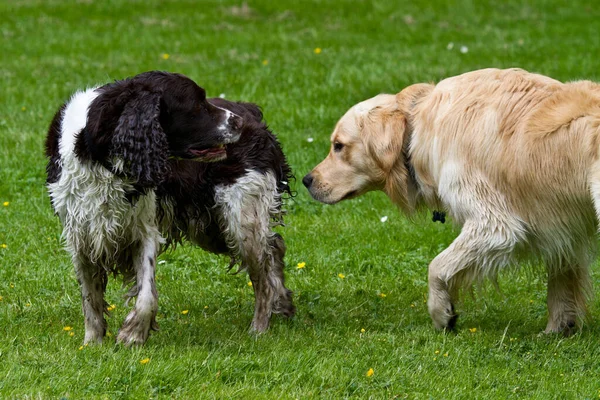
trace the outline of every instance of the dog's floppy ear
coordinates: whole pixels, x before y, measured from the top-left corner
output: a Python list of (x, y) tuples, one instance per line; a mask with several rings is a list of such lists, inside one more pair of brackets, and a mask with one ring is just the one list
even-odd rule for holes
[(382, 171), (384, 184), (384, 191), (396, 205), (409, 214), (414, 211), (416, 192), (416, 186), (409, 169), (410, 160), (407, 160), (410, 137), (408, 122), (409, 109), (417, 102), (433, 89), (433, 85), (425, 84), (416, 84), (406, 88), (395, 96), (388, 95), (383, 104), (369, 111), (364, 118), (363, 136), (368, 154)]
[(254, 118), (257, 122), (261, 122), (263, 118), (263, 114), (259, 106), (253, 103), (243, 102), (239, 102), (236, 104), (238, 104), (244, 108), (246, 112), (253, 116)]
[(369, 156), (377, 165), (385, 175), (389, 174), (395, 164), (402, 155), (402, 149), (404, 141), (404, 132), (406, 128), (406, 117), (399, 109), (395, 100), (395, 96), (389, 95), (382, 96), (389, 96), (389, 101), (370, 110), (363, 116), (362, 124), (363, 138)]
[(405, 158), (405, 141), (407, 133), (407, 117), (399, 108), (394, 96), (390, 96), (390, 101), (369, 111), (364, 120), (363, 135), (368, 156), (376, 163), (381, 172), (381, 179), (383, 183), (383, 191), (390, 197), (391, 201), (407, 213), (412, 213), (414, 206), (413, 192), (410, 180), (410, 173), (406, 167)]
[(131, 96), (125, 105), (118, 119), (110, 145), (110, 156), (114, 161), (117, 170), (133, 180), (136, 185), (144, 188), (156, 186), (161, 183), (165, 176), (167, 167), (168, 147), (167, 139), (159, 121), (160, 109), (160, 94), (148, 91), (139, 91)]

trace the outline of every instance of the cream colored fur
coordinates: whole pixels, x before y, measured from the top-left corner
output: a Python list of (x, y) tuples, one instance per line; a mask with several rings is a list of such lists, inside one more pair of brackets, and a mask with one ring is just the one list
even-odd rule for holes
[[(329, 156), (312, 171), (311, 194), (320, 201), (332, 203), (373, 190), (382, 190), (407, 214), (421, 205), (447, 212), (462, 229), (455, 241), (432, 261), (429, 267), (429, 313), (438, 329), (451, 328), (456, 320), (453, 304), (457, 299), (458, 289), (484, 277), (493, 277), (501, 269), (520, 260), (522, 255), (529, 255), (544, 261), (547, 267), (549, 320), (546, 331), (569, 333), (585, 311), (585, 303), (591, 289), (588, 267), (594, 258), (600, 206), (600, 85), (587, 81), (565, 83), (518, 69), (484, 69), (449, 78), (435, 85), (419, 84), (408, 87), (396, 95), (380, 95), (352, 107), (339, 121), (331, 137), (332, 147)], [(341, 151), (335, 151), (335, 142), (343, 144)]]

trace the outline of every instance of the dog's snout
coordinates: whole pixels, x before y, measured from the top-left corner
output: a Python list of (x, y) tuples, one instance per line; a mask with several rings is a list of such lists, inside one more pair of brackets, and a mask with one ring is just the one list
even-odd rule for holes
[(313, 177), (309, 172), (302, 180), (302, 182), (306, 188), (310, 188), (313, 182)]
[(228, 123), (231, 128), (235, 130), (239, 130), (242, 128), (243, 122), (243, 118), (236, 114), (231, 113), (230, 117), (229, 115)]

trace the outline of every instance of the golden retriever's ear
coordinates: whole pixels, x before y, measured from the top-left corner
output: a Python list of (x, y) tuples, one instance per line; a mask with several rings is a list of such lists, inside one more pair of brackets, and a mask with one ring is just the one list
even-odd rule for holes
[(412, 180), (407, 165), (406, 155), (410, 135), (408, 123), (410, 111), (417, 102), (432, 90), (434, 86), (429, 84), (415, 84), (406, 88), (395, 96), (389, 96), (380, 106), (376, 107), (368, 113), (363, 130), (363, 136), (368, 154), (382, 171), (383, 190), (397, 206), (407, 213), (411, 213), (414, 209), (416, 190), (415, 184)]
[(404, 132), (406, 128), (406, 117), (398, 107), (394, 96), (390, 95), (386, 100), (385, 104), (381, 104), (370, 110), (364, 116), (362, 123), (363, 140), (369, 157), (373, 160), (385, 175), (389, 173), (398, 159), (401, 155), (404, 139)]
[(395, 204), (408, 214), (412, 211), (412, 203), (409, 199), (409, 172), (406, 168), (403, 151), (407, 126), (407, 117), (399, 108), (395, 96), (390, 96), (390, 103), (373, 109), (366, 115), (363, 130), (363, 138), (368, 157), (375, 162), (380, 171), (381, 177), (382, 189)]

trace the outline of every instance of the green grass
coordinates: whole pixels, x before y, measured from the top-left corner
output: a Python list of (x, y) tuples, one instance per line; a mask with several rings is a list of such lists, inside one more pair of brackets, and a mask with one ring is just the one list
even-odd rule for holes
[[(414, 82), (433, 81), (477, 68), (518, 66), (565, 80), (600, 78), (599, 8), (589, 2), (546, 0), (527, 6), (496, 1), (410, 2), (344, 0), (326, 1), (233, 1), (0, 0), (2, 52), (0, 67), (0, 205), (0, 238), (0, 313), (0, 398), (439, 398), (597, 398), (600, 394), (600, 300), (590, 302), (590, 317), (581, 332), (569, 338), (540, 335), (546, 320), (544, 277), (525, 271), (500, 276), (501, 292), (487, 285), (459, 303), (460, 316), (456, 334), (434, 332), (425, 306), (427, 264), (457, 236), (451, 226), (431, 223), (426, 215), (409, 223), (380, 192), (331, 207), (313, 202), (297, 180), (297, 197), (288, 204), (287, 227), (281, 230), (287, 242), (287, 284), (295, 293), (297, 316), (291, 321), (274, 318), (269, 332), (256, 338), (247, 332), (253, 312), (253, 296), (245, 275), (229, 276), (226, 271), (227, 260), (186, 245), (162, 256), (157, 281), (160, 297), (159, 321), (161, 328), (143, 348), (126, 349), (109, 343), (79, 350), (84, 337), (79, 293), (68, 256), (60, 245), (60, 224), (52, 213), (44, 183), (43, 141), (54, 111), (74, 90), (153, 69), (185, 73), (207, 89), (210, 95), (256, 102), (263, 107), (266, 119), (282, 143), (297, 177), (301, 177), (328, 153), (328, 137), (337, 119), (353, 104), (381, 92), (393, 93)], [(109, 323), (112, 340), (126, 312), (119, 280), (109, 283), (108, 301), (117, 306)], [(594, 265), (594, 287), (600, 287), (599, 267)], [(298, 262), (306, 262), (306, 269), (296, 269)], [(72, 326), (72, 336), (62, 328)], [(364, 375), (373, 367), (373, 377)]]

